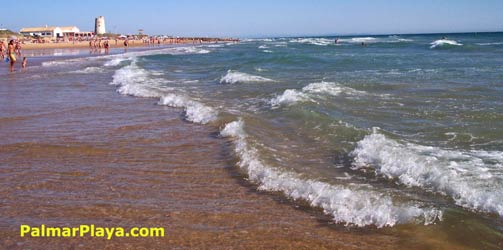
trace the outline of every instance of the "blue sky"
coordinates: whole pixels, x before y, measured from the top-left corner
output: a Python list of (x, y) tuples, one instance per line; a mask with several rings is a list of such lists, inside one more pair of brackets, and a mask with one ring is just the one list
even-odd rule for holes
[(115, 1), (97, 0), (80, 1), (72, 0), (37, 1), (33, 0), (11, 1), (2, 1), (2, 9), (7, 9), (9, 14), (5, 12), (0, 20), (0, 27), (18, 31), (23, 27), (48, 25), (53, 26), (77, 26), (83, 31), (94, 30), (94, 18), (101, 15), (105, 16), (107, 32), (135, 34), (141, 27), (147, 34), (163, 34), (185, 36), (221, 36), (248, 37), (271, 36), (367, 34), (424, 33), (484, 31), (503, 31), (503, 0), (343, 0), (246, 0), (238, 1), (212, 0), (207, 1), (197, 0), (185, 1), (164, 0), (136, 1), (124, 0)]

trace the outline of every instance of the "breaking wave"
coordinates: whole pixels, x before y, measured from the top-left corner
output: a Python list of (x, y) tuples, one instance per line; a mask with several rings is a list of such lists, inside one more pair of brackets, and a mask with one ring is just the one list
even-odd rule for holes
[(270, 100), (270, 103), (273, 108), (278, 107), (282, 105), (289, 105), (304, 101), (309, 101), (311, 100), (308, 95), (300, 91), (292, 89), (286, 89), (282, 94), (277, 96)]
[(131, 60), (131, 58), (118, 57), (120, 58), (115, 58), (111, 60), (106, 62), (104, 65), (106, 67), (114, 67), (119, 65), (123, 62), (127, 60)]
[(341, 95), (352, 96), (361, 96), (369, 94), (365, 91), (361, 91), (332, 82), (318, 82), (316, 83), (312, 83), (306, 86), (300, 90), (290, 89), (285, 90), (282, 94), (275, 97), (270, 101), (271, 106), (276, 107), (282, 105), (291, 105), (300, 102), (311, 101), (315, 98), (321, 95), (326, 95), (337, 96)]
[(412, 39), (407, 39), (394, 36), (384, 38), (368, 37), (339, 38), (337, 38), (337, 44), (336, 42), (336, 38), (296, 38), (289, 41), (292, 43), (299, 43), (323, 46), (342, 44), (355, 44), (368, 43), (366, 44), (375, 43), (397, 43), (412, 42)]
[(388, 138), (374, 129), (374, 132), (357, 143), (357, 148), (350, 154), (355, 158), (353, 166), (355, 169), (372, 168), (376, 174), (397, 180), (404, 185), (411, 187), (420, 187), (426, 190), (443, 194), (451, 197), (459, 205), (469, 209), (493, 213), (503, 217), (503, 176), (501, 172), (503, 165), (503, 152), (495, 151), (491, 152), (485, 151), (468, 151), (446, 150), (435, 147), (423, 146), (410, 143), (401, 143)]
[(110, 83), (118, 86), (117, 91), (122, 94), (140, 97), (160, 98), (158, 104), (184, 109), (186, 120), (196, 123), (205, 124), (217, 119), (218, 112), (212, 108), (193, 100), (189, 97), (185, 95), (171, 93), (176, 89), (164, 86), (167, 81), (160, 78), (155, 78), (155, 72), (148, 71), (137, 66), (136, 61), (134, 60), (129, 65), (117, 70), (113, 76), (113, 81)]
[(259, 76), (257, 76), (240, 72), (231, 70), (228, 70), (227, 74), (220, 79), (220, 83), (227, 84), (245, 83), (250, 82), (271, 82), (274, 80)]
[(105, 69), (98, 67), (86, 67), (85, 69), (73, 71), (69, 73), (80, 74), (90, 74), (95, 73), (93, 74), (100, 73), (104, 73), (105, 71)]
[(364, 186), (354, 186), (350, 188), (339, 185), (333, 185), (319, 181), (302, 179), (297, 173), (279, 171), (264, 164), (255, 148), (249, 145), (248, 137), (244, 130), (244, 122), (240, 120), (226, 124), (220, 133), (225, 137), (233, 137), (235, 146), (233, 151), (240, 159), (238, 163), (239, 167), (247, 173), (249, 180), (258, 185), (260, 190), (280, 192), (295, 200), (306, 200), (311, 206), (322, 208), (326, 214), (331, 215), (335, 222), (362, 227), (372, 225), (379, 228), (412, 222), (430, 224), (442, 219), (442, 211), (431, 207), (426, 207), (422, 204), (415, 202), (397, 204), (391, 197)]
[(206, 124), (213, 121), (217, 119), (218, 115), (218, 112), (212, 108), (191, 99), (187, 96), (170, 93), (164, 96), (163, 95), (157, 104), (162, 105), (179, 108), (183, 108), (185, 113), (186, 120), (196, 123), (202, 124)]
[(171, 89), (161, 85), (167, 81), (160, 78), (154, 78), (152, 74), (148, 71), (137, 66), (136, 62), (137, 61), (133, 60), (130, 65), (124, 67), (116, 71), (113, 76), (113, 80), (110, 84), (118, 86), (117, 91), (122, 94), (140, 97), (154, 97), (159, 98), (167, 91)]
[(464, 44), (458, 43), (458, 42), (454, 40), (440, 39), (441, 40), (437, 40), (429, 44), (431, 45), (430, 48), (432, 49), (447, 46), (461, 46)]

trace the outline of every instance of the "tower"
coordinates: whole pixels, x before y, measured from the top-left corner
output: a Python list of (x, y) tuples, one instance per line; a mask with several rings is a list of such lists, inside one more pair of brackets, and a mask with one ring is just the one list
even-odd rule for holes
[(102, 16), (100, 16), (95, 19), (95, 34), (99, 35), (104, 34), (106, 33), (105, 24), (105, 18)]

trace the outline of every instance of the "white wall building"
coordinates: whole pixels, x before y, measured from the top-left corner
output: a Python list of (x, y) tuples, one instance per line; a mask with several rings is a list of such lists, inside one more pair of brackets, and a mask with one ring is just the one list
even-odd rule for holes
[(36, 27), (22, 28), (20, 31), (21, 34), (27, 36), (35, 36), (53, 38), (57, 38), (70, 37), (74, 36), (75, 33), (79, 33), (80, 32), (79, 28), (75, 26), (57, 27), (50, 26), (47, 26), (43, 27)]
[(61, 28), (57, 27), (46, 26), (44, 27), (38, 27), (22, 28), (20, 31), (21, 34), (27, 36), (36, 36), (54, 38), (59, 37), (57, 36), (62, 37), (63, 33), (62, 34)]

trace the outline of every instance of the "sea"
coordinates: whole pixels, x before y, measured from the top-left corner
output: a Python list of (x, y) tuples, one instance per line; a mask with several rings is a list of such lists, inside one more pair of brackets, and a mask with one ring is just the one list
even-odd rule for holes
[(90, 82), (114, 86), (118, 98), (146, 98), (152, 100), (152, 105), (176, 108), (185, 124), (207, 127), (216, 132), (212, 135), (228, 142), (228, 159), (241, 175), (232, 177), (248, 182), (265, 195), (281, 196), (291, 201), (290, 207), (299, 204), (327, 215), (333, 223), (349, 230), (400, 231), (429, 232), (430, 238), (441, 234), (443, 240), (474, 249), (503, 249), (503, 33), (462, 33), (456, 34), (383, 35), (309, 37), (287, 37), (244, 39), (238, 43), (197, 44), (105, 55), (75, 55), (47, 60), (31, 68), (26, 76), (47, 81), (62, 77), (83, 79)]

